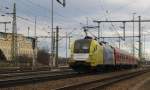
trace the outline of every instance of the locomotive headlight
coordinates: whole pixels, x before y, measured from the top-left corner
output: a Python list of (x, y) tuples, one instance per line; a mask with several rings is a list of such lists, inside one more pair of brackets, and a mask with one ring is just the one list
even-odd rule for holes
[(82, 49), (86, 49), (84, 50), (88, 49), (88, 46), (83, 46)]

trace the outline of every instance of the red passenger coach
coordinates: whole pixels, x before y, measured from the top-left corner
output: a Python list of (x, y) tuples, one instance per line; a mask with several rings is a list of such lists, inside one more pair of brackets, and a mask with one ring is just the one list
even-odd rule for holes
[(115, 56), (114, 54), (115, 58), (115, 64), (121, 64), (120, 54), (120, 50), (116, 48), (114, 48), (114, 52)]
[(128, 59), (127, 57), (129, 64), (132, 64), (132, 61), (130, 60), (132, 60), (130, 55), (128, 55)]
[(124, 51), (117, 48), (114, 48), (115, 64), (117, 68), (118, 66), (119, 68), (122, 67), (126, 68), (130, 68), (134, 66), (137, 66), (137, 59), (138, 58), (134, 57), (128, 53)]

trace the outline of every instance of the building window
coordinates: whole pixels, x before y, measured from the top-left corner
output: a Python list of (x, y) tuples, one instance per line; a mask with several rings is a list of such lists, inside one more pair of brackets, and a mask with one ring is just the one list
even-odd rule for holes
[(4, 34), (2, 33), (0, 33), (0, 38), (4, 38)]

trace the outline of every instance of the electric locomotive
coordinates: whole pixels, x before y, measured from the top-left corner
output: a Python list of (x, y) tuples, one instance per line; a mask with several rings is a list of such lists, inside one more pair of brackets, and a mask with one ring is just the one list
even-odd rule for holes
[(91, 38), (87, 37), (83, 38), (85, 39), (79, 39), (74, 42), (71, 47), (71, 60), (70, 58), (69, 63), (70, 67), (74, 69), (75, 71), (79, 72), (94, 71), (92, 70), (100, 71), (109, 70), (119, 68), (128, 68), (135, 67), (137, 66), (137, 62), (138, 58), (136, 58), (130, 55), (130, 54), (106, 44), (100, 43), (97, 41)]

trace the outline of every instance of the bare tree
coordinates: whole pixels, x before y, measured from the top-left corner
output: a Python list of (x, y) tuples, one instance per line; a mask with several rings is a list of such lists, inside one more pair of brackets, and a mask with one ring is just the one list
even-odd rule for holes
[(0, 48), (0, 61), (7, 61), (7, 59), (2, 50)]
[(49, 65), (50, 55), (46, 50), (42, 49), (43, 50), (39, 50), (37, 54), (37, 61), (42, 64), (47, 65)]

